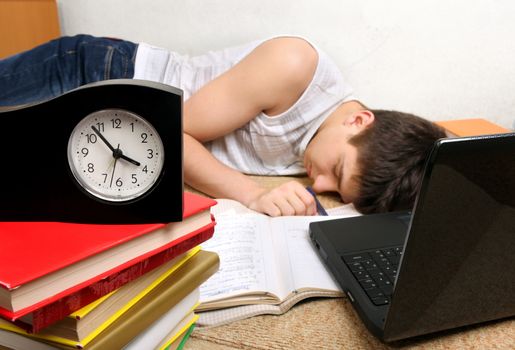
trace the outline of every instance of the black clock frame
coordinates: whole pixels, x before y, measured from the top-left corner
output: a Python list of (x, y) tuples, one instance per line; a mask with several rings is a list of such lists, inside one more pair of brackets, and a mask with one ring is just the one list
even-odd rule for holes
[[(0, 184), (2, 188), (0, 200), (0, 221), (52, 221), (107, 224), (163, 223), (183, 220), (183, 135), (182, 120), (183, 96), (181, 90), (167, 85), (142, 80), (117, 79), (88, 84), (50, 100), (34, 104), (22, 106), (0, 112), (0, 165)], [(68, 140), (75, 126), (86, 116), (96, 111), (113, 108), (126, 110), (141, 116), (151, 123), (161, 136), (165, 153), (163, 169), (159, 179), (147, 193), (134, 200), (125, 202), (110, 202), (96, 198), (83, 189), (77, 182), (70, 169), (67, 154)]]

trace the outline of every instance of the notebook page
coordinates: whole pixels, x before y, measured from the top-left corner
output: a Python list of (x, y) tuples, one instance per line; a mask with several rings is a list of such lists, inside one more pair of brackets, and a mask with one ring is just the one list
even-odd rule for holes
[(250, 292), (259, 291), (266, 291), (277, 294), (277, 283), (275, 279), (275, 260), (271, 246), (269, 218), (264, 215), (247, 214), (237, 215), (221, 215), (216, 216), (215, 232), (212, 238), (201, 245), (203, 249), (218, 253), (220, 258), (220, 269), (204, 283), (200, 286), (201, 302), (205, 302)]
[[(274, 246), (281, 247), (281, 251), (276, 253), (279, 260), (278, 266), (281, 270), (282, 278), (285, 282), (288, 294), (302, 288), (307, 288), (324, 289), (334, 291), (339, 291), (341, 290), (323, 263), (313, 247), (309, 237), (309, 223), (315, 221), (331, 219), (329, 217), (315, 216), (301, 216), (297, 217), (280, 217), (272, 219), (272, 231), (277, 234), (280, 233), (281, 243)], [(333, 219), (339, 217), (330, 217)]]
[[(282, 299), (296, 289), (309, 287), (340, 291), (311, 245), (308, 235), (308, 225), (310, 221), (329, 219), (328, 217), (315, 216), (303, 217), (281, 217), (273, 218), (249, 209), (237, 201), (226, 199), (217, 199), (218, 204), (212, 207), (211, 211), (217, 222), (213, 238), (203, 243), (201, 248), (219, 253), (220, 259), (220, 270), (201, 286), (201, 303), (255, 291), (269, 291)], [(347, 216), (360, 215), (351, 205), (326, 210), (330, 215)]]

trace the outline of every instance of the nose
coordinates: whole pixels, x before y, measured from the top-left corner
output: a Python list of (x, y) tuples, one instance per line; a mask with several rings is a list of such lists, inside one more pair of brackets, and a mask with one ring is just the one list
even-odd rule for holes
[(314, 182), (312, 186), (313, 190), (318, 193), (335, 191), (337, 190), (333, 182), (329, 177), (323, 175), (319, 175), (315, 177)]

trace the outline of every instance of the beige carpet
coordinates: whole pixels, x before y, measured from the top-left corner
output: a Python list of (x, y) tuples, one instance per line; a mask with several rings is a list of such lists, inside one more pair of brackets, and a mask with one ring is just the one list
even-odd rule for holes
[(342, 299), (314, 300), (308, 301), (297, 305), (285, 314), (280, 316), (259, 316), (227, 325), (208, 329), (197, 328), (186, 344), (185, 350), (196, 350), (268, 349), (294, 349), (298, 350), (329, 349), (482, 349), (515, 349), (515, 323), (514, 319), (442, 334), (436, 336), (420, 338), (414, 341), (406, 341), (390, 346), (381, 343), (368, 332), (357, 317), (348, 300)]
[[(313, 299), (298, 304), (285, 314), (279, 316), (263, 315), (214, 328), (196, 328), (185, 346), (185, 350), (228, 350), (241, 349), (254, 350), (277, 349), (313, 350), (318, 349), (500, 349), (504, 350), (515, 349), (515, 319), (511, 319), (439, 334), (435, 336), (427, 336), (390, 345), (386, 345), (380, 342), (369, 333), (358, 318), (346, 297), (338, 299)], [(255, 177), (257, 181), (271, 187), (292, 178)], [(341, 204), (335, 196), (321, 196), (320, 200), (324, 206), (330, 208)], [(304, 178), (297, 178), (306, 185), (308, 180)]]

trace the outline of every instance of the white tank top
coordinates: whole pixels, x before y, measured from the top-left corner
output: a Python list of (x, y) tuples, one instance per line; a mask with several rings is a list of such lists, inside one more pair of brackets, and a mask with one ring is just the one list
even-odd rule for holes
[[(313, 79), (301, 97), (287, 111), (272, 117), (262, 113), (242, 127), (224, 136), (204, 144), (216, 158), (225, 164), (246, 174), (263, 175), (292, 175), (306, 173), (303, 164), (303, 155), (307, 145), (319, 126), (342, 103), (353, 99), (352, 90), (344, 80), (340, 71), (328, 56), (311, 43), (318, 53), (319, 60)], [(187, 56), (143, 43), (139, 44), (136, 56), (134, 78), (155, 81), (178, 87), (184, 91), (184, 99), (186, 100), (201, 87), (233, 66), (265, 40), (261, 40), (244, 45), (211, 52), (197, 56)]]

